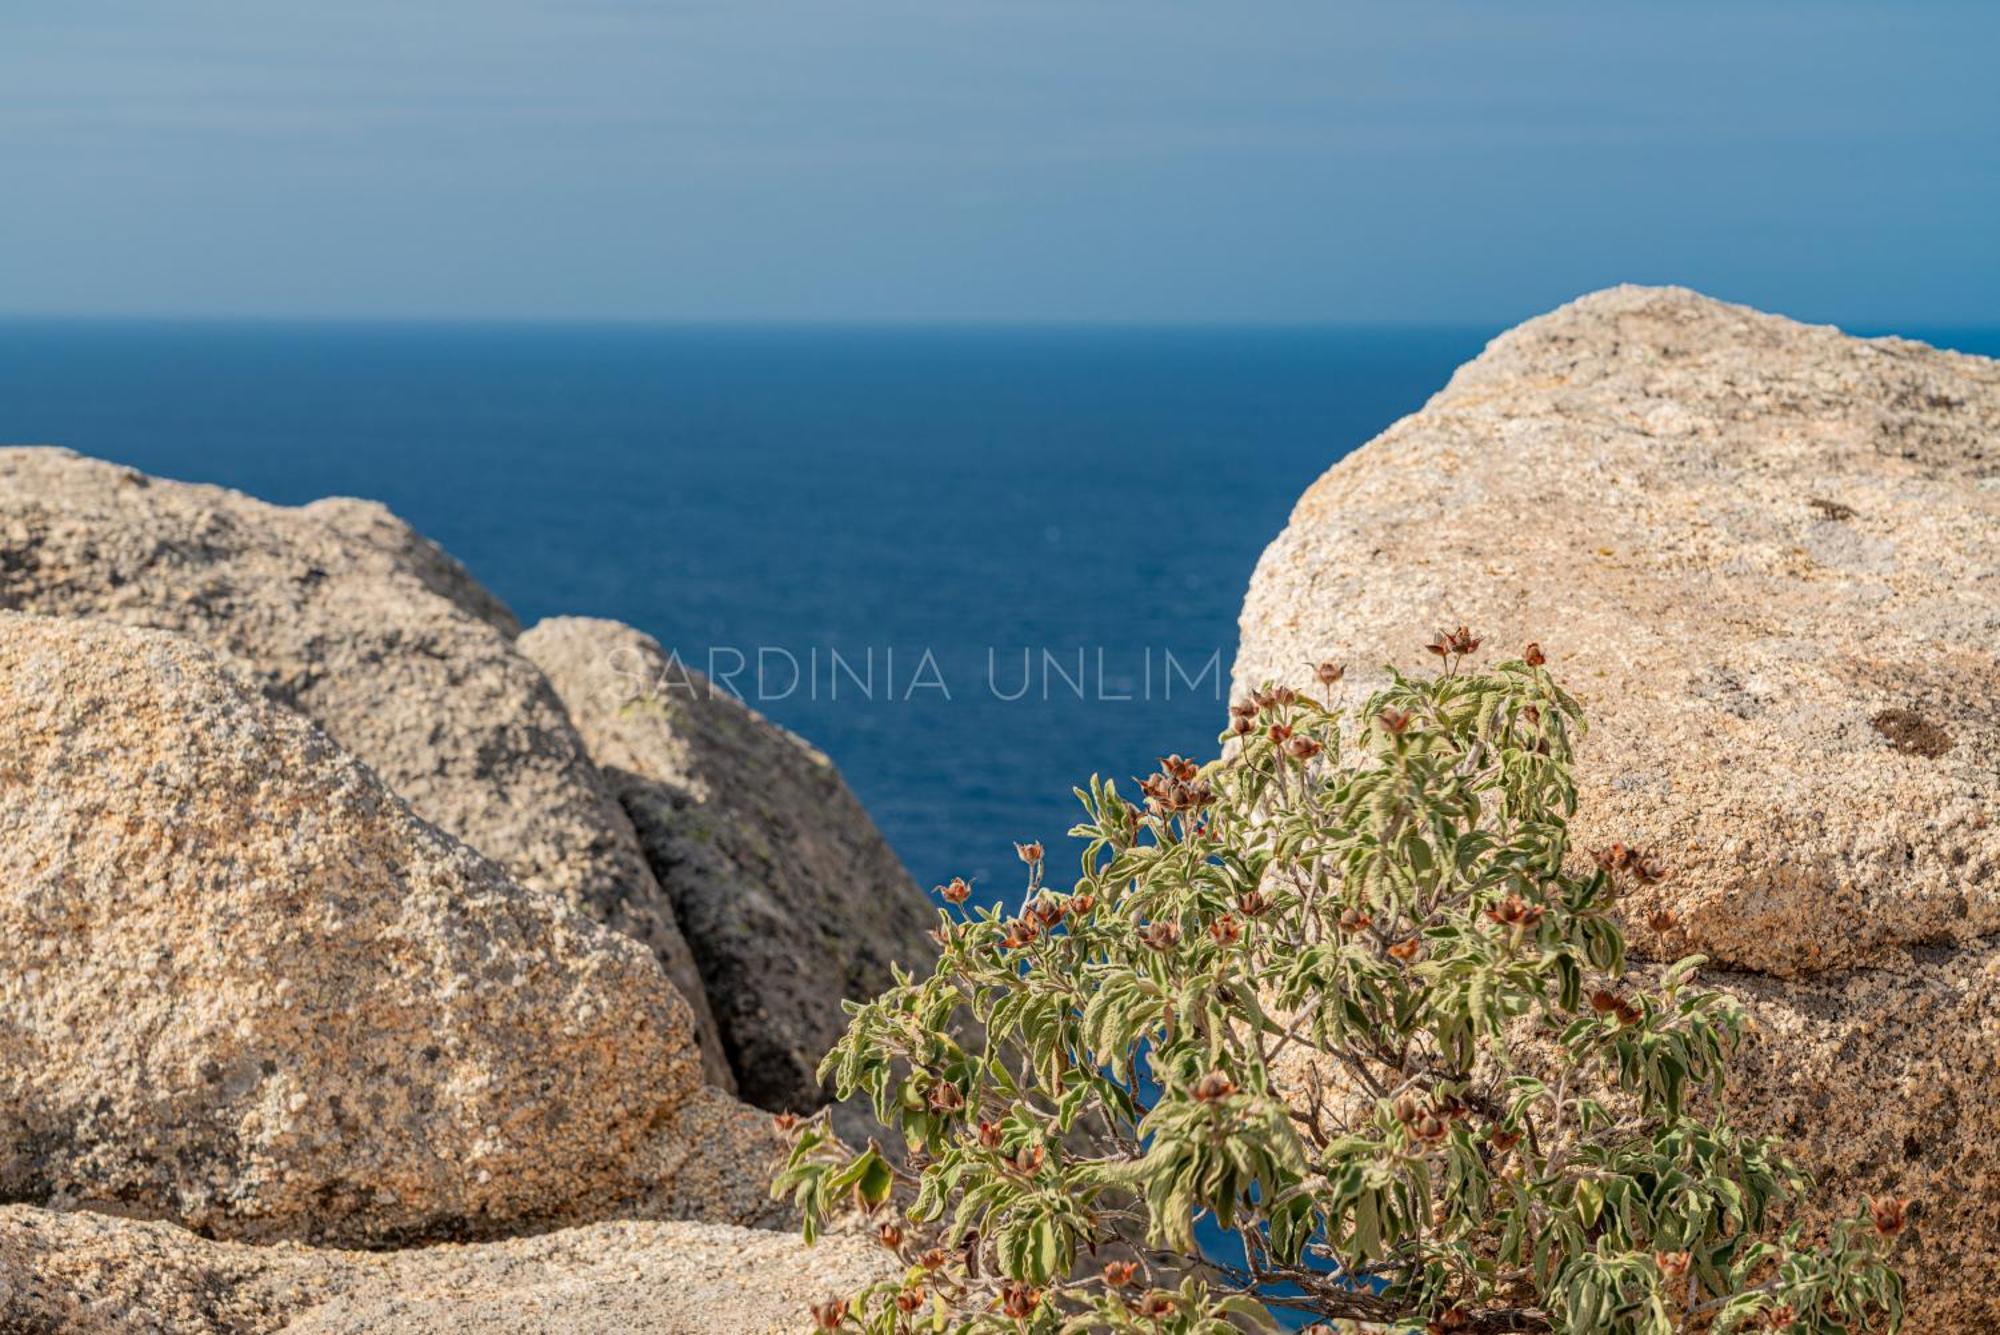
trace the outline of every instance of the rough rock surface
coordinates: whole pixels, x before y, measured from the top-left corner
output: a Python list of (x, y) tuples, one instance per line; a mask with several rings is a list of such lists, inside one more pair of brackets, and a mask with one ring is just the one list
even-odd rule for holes
[(1820, 1223), (1855, 1211), (1868, 1193), (1913, 1198), (1912, 1225), (1898, 1245), (1894, 1261), (1910, 1283), (1911, 1316), (1905, 1334), (1987, 1335), (2000, 1326), (2000, 1166), (1993, 1149), (2000, 1141), (2000, 940), (1970, 946), (1897, 949), (1876, 965), (1793, 981), (1731, 972), (1703, 976), (1743, 1004), (1755, 1028), (1733, 1064), (1728, 1103), (1735, 1122), (1781, 1133), (1820, 1181), (1806, 1214)]
[(835, 1233), (808, 1251), (797, 1238), (769, 1232), (691, 1223), (607, 1223), (481, 1246), (446, 1245), (387, 1253), (324, 1251), (287, 1244), (257, 1247), (203, 1240), (169, 1224), (0, 1206), (0, 1329), (30, 1335), (255, 1335), (282, 1330), (297, 1335), (627, 1335), (789, 1335), (808, 1327), (810, 1305), (888, 1276), (894, 1265), (873, 1240)]
[(1377, 665), (1422, 666), (1421, 644), (1437, 625), (1469, 624), (1509, 655), (1533, 639), (1587, 706), (1593, 729), (1581, 752), (1579, 839), (1587, 846), (1618, 840), (1658, 850), (1674, 873), (1634, 906), (1672, 908), (1682, 927), (1662, 948), (1699, 950), (1741, 967), (1794, 975), (1864, 962), (1899, 944), (1969, 942), (2000, 926), (2000, 363), (1895, 340), (1860, 340), (1671, 289), (1622, 288), (1590, 296), (1501, 336), (1424, 408), (1335, 466), (1308, 491), (1252, 578), (1235, 677), (1239, 693), (1265, 679), (1301, 682), (1318, 658), (1346, 660), (1350, 704), (1381, 680)]
[(426, 823), (306, 719), (271, 703), (203, 649), (177, 636), (104, 622), (0, 616), (0, 949), (0, 1198), (102, 1206), (242, 1239), (298, 1238), (374, 1245), (435, 1237), (474, 1237), (621, 1212), (694, 1212), (744, 1223), (771, 1217), (729, 1174), (762, 1184), (779, 1147), (766, 1117), (702, 1087), (686, 1008), (645, 949), (553, 896), (519, 887), (498, 866)]
[(827, 757), (666, 655), (652, 638), (614, 621), (555, 617), (523, 634), (519, 647), (553, 682), (595, 761), (638, 829), (641, 844), (690, 941), (744, 1096), (763, 1107), (807, 1110), (825, 1101), (814, 1068), (845, 1026), (840, 1000), (876, 995), (890, 983), (890, 961), (920, 967), (935, 955), (927, 934), (936, 922), (928, 904)]
[(179, 631), (232, 660), (274, 699), (312, 718), (425, 817), (499, 862), (522, 884), (555, 893), (651, 946), (692, 1005), (712, 1081), (731, 1084), (693, 960), (620, 812), (541, 675), (512, 649), (513, 616), (442, 551), (377, 504), (337, 499), (298, 509), (269, 505), (222, 488), (166, 481), (54, 448), (0, 448), (0, 608), (64, 616), (91, 616)]
[[(1785, 1133), (1821, 1180), (1808, 1214), (1845, 1215), (1870, 1191), (1921, 1202), (1901, 1263), (1912, 1282), (1913, 1331), (1987, 1331), (2000, 1324), (2000, 1182), (1990, 1156), (2000, 1120), (2000, 602), (2000, 364), (1899, 340), (1860, 340), (1672, 289), (1625, 288), (1595, 294), (1501, 336), (1427, 405), (1321, 477), (1258, 565), (1244, 611), (1236, 687), (1307, 679), (1317, 659), (1344, 660), (1349, 707), (1382, 681), (1377, 665), (1426, 666), (1421, 644), (1436, 627), (1471, 624), (1499, 655), (1539, 640), (1559, 677), (1582, 697), (1593, 729), (1579, 751), (1579, 847), (1622, 841), (1658, 852), (1671, 874), (1629, 906), (1634, 948), (1656, 959), (1700, 950), (1732, 966), (1708, 977), (1747, 1005), (1757, 1030), (1735, 1064), (1731, 1098), (1739, 1123)], [(1641, 924), (1662, 906), (1679, 920), (1664, 937)]]

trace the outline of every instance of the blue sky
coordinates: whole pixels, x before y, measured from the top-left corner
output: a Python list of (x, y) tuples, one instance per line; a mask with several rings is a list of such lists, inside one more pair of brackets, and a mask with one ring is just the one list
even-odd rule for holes
[(0, 313), (711, 320), (1508, 322), (1611, 281), (1675, 281), (1802, 316), (1870, 326), (2000, 322), (2000, 6), (1979, 0), (1759, 2), (1180, 3), (1174, 0), (649, 3), (644, 0), (180, 0), (16, 0), (0, 11)]

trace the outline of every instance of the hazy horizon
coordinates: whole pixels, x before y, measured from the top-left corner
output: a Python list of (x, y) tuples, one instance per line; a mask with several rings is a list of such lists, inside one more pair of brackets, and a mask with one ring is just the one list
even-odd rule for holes
[(277, 9), (240, 0), (194, 0), (169, 12), (128, 0), (0, 17), (0, 165), (14, 205), (0, 214), (0, 316), (691, 325), (1503, 327), (1615, 281), (1670, 282), (1807, 320), (1863, 329), (1978, 327), (2000, 320), (2000, 269), (1990, 239), (2000, 202), (2000, 8), (1953, 0), (1901, 6), (1783, 0), (1608, 7), (1575, 0), (1224, 7), (870, 0), (835, 9), (631, 0), (456, 0)]

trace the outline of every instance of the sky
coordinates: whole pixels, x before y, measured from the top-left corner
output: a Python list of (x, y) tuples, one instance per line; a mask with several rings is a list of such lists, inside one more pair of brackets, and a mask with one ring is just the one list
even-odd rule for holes
[(675, 3), (663, 0), (13, 0), (0, 9), (0, 314), (691, 321), (1507, 323), (1614, 281), (1676, 282), (1798, 316), (1876, 328), (2000, 323), (2000, 8), (1989, 0), (1746, 0), (1195, 3), (1190, 0), (956, 0)]

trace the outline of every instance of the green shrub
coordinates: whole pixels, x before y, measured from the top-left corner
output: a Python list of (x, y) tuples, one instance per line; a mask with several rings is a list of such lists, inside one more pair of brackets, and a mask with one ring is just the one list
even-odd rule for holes
[[(797, 1197), (809, 1237), (850, 1202), (869, 1210), (908, 1268), (902, 1277), (818, 1310), (820, 1328), (878, 1332), (1204, 1332), (1267, 1328), (1272, 1308), (1434, 1331), (1860, 1331), (1899, 1323), (1902, 1284), (1884, 1260), (1905, 1203), (1881, 1200), (1819, 1239), (1777, 1228), (1773, 1206), (1809, 1185), (1775, 1142), (1732, 1130), (1722, 1113), (1722, 1069), (1744, 1023), (1729, 999), (1696, 986), (1698, 956), (1653, 973), (1629, 972), (1612, 907), (1621, 882), (1666, 874), (1638, 849), (1571, 858), (1572, 746), (1583, 721), (1534, 648), (1486, 673), (1463, 668), (1477, 641), (1462, 629), (1438, 639), (1439, 674), (1395, 680), (1370, 700), (1351, 740), (1323, 701), (1279, 687), (1235, 706), (1223, 756), (1203, 766), (1168, 757), (1134, 806), (1106, 781), (1082, 791), (1081, 872), (1066, 892), (1044, 884), (1041, 848), (1022, 846), (1029, 884), (1017, 907), (967, 910), (964, 882), (946, 888), (938, 967), (861, 1006), (825, 1066), (843, 1098), (863, 1090), (911, 1148), (905, 1164), (834, 1142), (823, 1118), (804, 1123), (776, 1190)], [(1194, 1226), (1204, 1215), (1241, 1245), (1199, 1249)]]

